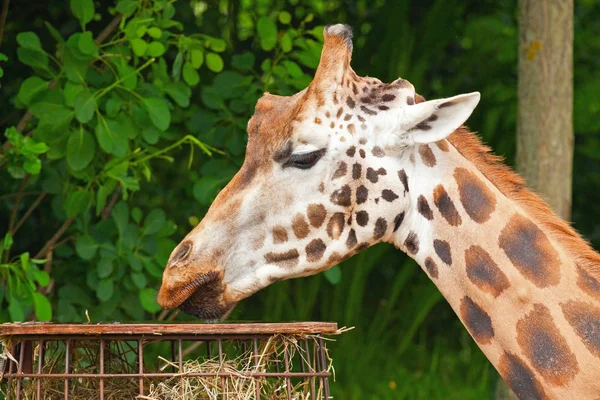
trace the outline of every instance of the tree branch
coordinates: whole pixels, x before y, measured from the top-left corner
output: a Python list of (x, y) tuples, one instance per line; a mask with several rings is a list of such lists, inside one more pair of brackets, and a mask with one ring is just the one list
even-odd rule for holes
[(120, 193), (120, 184), (116, 187), (116, 191), (112, 196), (110, 202), (106, 205), (101, 214), (101, 219), (106, 220), (110, 215), (110, 213), (117, 201)]
[(0, 47), (1, 49), (2, 40), (6, 22), (10, 0), (4, 0), (3, 6), (2, 13), (0, 16)]
[(19, 205), (23, 195), (24, 190), (29, 180), (31, 174), (27, 174), (23, 180), (20, 187), (18, 193), (17, 191), (17, 195), (9, 221), (8, 232), (12, 232), (14, 225), (18, 208)]
[(24, 222), (30, 215), (39, 205), (46, 195), (48, 193), (44, 191), (37, 198), (32, 204), (14, 227), (10, 232), (12, 236), (14, 236)]
[(44, 257), (48, 252), (52, 250), (55, 244), (69, 227), (73, 223), (74, 219), (72, 216), (71, 218), (67, 219), (54, 235), (53, 235), (51, 239), (47, 241), (43, 248), (34, 256), (35, 259), (39, 259)]

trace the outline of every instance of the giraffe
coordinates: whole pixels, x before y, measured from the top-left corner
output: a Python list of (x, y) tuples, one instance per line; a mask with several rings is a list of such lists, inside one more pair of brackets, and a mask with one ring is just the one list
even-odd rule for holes
[(375, 78), (357, 76), (351, 67), (352, 32), (342, 24), (325, 27), (323, 53), (313, 81), (306, 89), (292, 96), (263, 95), (248, 123), (248, 142), (245, 163), (229, 184), (219, 193), (201, 223), (174, 249), (165, 269), (157, 301), (165, 309), (177, 308), (200, 318), (222, 318), (236, 303), (275, 281), (316, 274), (376, 243), (390, 242), (416, 260), (442, 293), (474, 340), (520, 399), (600, 399), (600, 256), (566, 223), (558, 218), (541, 198), (526, 188), (524, 181), (463, 125), (481, 99), (477, 92), (426, 102), (408, 81), (400, 78), (388, 85)]

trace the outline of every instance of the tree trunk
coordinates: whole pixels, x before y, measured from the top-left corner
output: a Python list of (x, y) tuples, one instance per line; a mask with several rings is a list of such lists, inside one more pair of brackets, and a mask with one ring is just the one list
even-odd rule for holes
[[(572, 113), (573, 93), (573, 0), (519, 0), (519, 22), (520, 36), (519, 40), (517, 150), (516, 166), (518, 171), (526, 180), (529, 186), (542, 196), (562, 219), (569, 220), (571, 213), (572, 185), (573, 136)], [(504, 382), (500, 380), (496, 394), (496, 400), (504, 400), (516, 398)]]

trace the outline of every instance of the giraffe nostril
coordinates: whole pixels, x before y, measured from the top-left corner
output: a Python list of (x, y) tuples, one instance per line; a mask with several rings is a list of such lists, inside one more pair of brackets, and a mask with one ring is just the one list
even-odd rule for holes
[(185, 242), (180, 244), (176, 250), (172, 255), (170, 260), (169, 261), (169, 265), (172, 266), (180, 261), (185, 259), (190, 253), (192, 248), (192, 243), (188, 241)]

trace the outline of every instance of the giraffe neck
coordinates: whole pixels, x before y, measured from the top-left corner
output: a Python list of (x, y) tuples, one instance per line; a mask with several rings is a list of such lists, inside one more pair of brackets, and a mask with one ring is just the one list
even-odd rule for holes
[(600, 284), (575, 263), (574, 258), (551, 231), (537, 223), (521, 204), (506, 196), (468, 159), (446, 140), (432, 145), (421, 145), (402, 157), (409, 157), (409, 168), (398, 172), (411, 205), (390, 241), (415, 259), (437, 286), (484, 353), (521, 399), (567, 398), (596, 399), (600, 394)]

